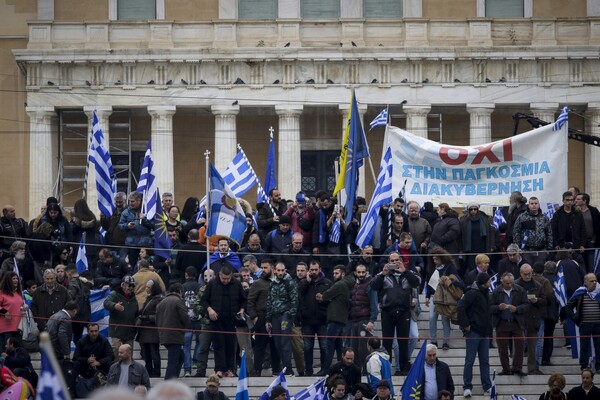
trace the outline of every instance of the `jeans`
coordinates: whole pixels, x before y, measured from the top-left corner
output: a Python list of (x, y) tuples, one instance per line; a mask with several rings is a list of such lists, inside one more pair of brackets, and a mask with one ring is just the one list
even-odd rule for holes
[(581, 323), (579, 331), (580, 333), (580, 364), (581, 368), (588, 368), (590, 363), (591, 351), (590, 343), (593, 339), (594, 350), (596, 351), (595, 366), (596, 371), (600, 370), (600, 357), (597, 356), (600, 352), (600, 324), (594, 323)]
[(319, 342), (321, 367), (323, 365), (326, 357), (326, 341), (324, 336), (326, 335), (326, 325), (315, 325), (303, 324), (302, 329), (304, 345), (304, 357), (306, 372), (307, 375), (313, 375), (313, 367), (314, 337), (316, 335)]
[(150, 377), (160, 377), (161, 373), (161, 366), (160, 347), (158, 343), (142, 343), (141, 346), (142, 350), (143, 358), (145, 362), (146, 369)]
[(328, 336), (326, 342), (326, 353), (325, 360), (321, 368), (323, 370), (328, 370), (331, 366), (333, 359), (334, 352), (337, 352), (338, 360), (341, 359), (341, 355), (343, 350), (343, 337), (346, 324), (337, 322), (327, 322), (326, 335)]
[(182, 345), (178, 344), (164, 344), (164, 346), (167, 350), (167, 366), (165, 374), (165, 380), (174, 379), (178, 379), (183, 363), (183, 354)]
[[(432, 304), (429, 310), (429, 329), (430, 333), (431, 341), (437, 341), (437, 322), (439, 314), (434, 310), (434, 305)], [(449, 317), (441, 316), (443, 328), (443, 333), (444, 337), (443, 340), (443, 344), (449, 344), (449, 339), (451, 332), (451, 328), (450, 321)]]
[(293, 321), (289, 313), (285, 312), (285, 313), (272, 316), (272, 332), (277, 350), (279, 354), (282, 366), (286, 368), (286, 373), (292, 373), (292, 363), (291, 334), (293, 325)]
[[(201, 329), (201, 325), (200, 321), (192, 321), (191, 330), (185, 332), (184, 337), (184, 343), (183, 347), (184, 357), (183, 368), (185, 372), (191, 372), (192, 368), (192, 363), (197, 363), (199, 358), (200, 348), (200, 334), (199, 329)], [(195, 347), (192, 355), (191, 347), (195, 340)]]
[(536, 362), (535, 365), (536, 369), (539, 369), (541, 361), (542, 352), (544, 340), (545, 322), (542, 318), (540, 326), (537, 332), (537, 339), (535, 351)]
[(419, 337), (418, 324), (415, 320), (411, 318), (410, 323), (410, 328), (408, 346), (408, 356), (410, 360), (412, 358), (412, 354), (417, 344)]
[(466, 350), (465, 363), (463, 373), (463, 389), (467, 389), (471, 390), (473, 388), (472, 381), (472, 373), (476, 355), (478, 355), (481, 379), (484, 391), (490, 389), (492, 385), (490, 377), (489, 350), (489, 345), (490, 341), (489, 337), (479, 335), (477, 332), (471, 331), (466, 334)]

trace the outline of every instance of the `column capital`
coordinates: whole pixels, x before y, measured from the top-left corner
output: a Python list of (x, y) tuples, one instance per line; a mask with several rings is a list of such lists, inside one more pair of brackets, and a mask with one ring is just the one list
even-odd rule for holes
[(212, 105), (211, 108), (211, 112), (215, 115), (235, 115), (239, 114), (240, 109), (240, 105)]
[(559, 107), (559, 103), (555, 103), (549, 102), (548, 103), (544, 102), (539, 102), (541, 103), (530, 103), (530, 108), (531, 110), (550, 111), (555, 112), (557, 111)]
[(92, 117), (94, 111), (96, 111), (96, 113), (99, 119), (103, 117), (106, 117), (111, 115), (113, 110), (111, 106), (84, 106), (83, 109), (84, 113), (90, 118)]
[(147, 110), (150, 115), (154, 117), (167, 116), (171, 116), (175, 114), (176, 110), (176, 106), (172, 105), (155, 105), (153, 106), (147, 106)]
[[(339, 108), (340, 112), (344, 115), (348, 115), (347, 114), (350, 108), (350, 104), (343, 103), (345, 104), (339, 104)], [(362, 117), (366, 112), (369, 106), (367, 104), (358, 104), (358, 109)]]
[(303, 110), (303, 105), (299, 104), (300, 105), (294, 104), (283, 104), (279, 105), (275, 105), (275, 111), (277, 115), (282, 116), (298, 116), (302, 114)]
[(495, 103), (473, 103), (471, 104), (467, 104), (466, 107), (466, 111), (471, 114), (490, 114), (494, 111), (495, 107)]
[(416, 115), (414, 114), (420, 115), (418, 114), (424, 115), (429, 113), (431, 109), (431, 105), (408, 104), (407, 104), (403, 104), (403, 110), (404, 110), (406, 114), (411, 114)]
[(51, 116), (55, 115), (55, 108), (51, 106), (30, 106), (26, 107), (26, 109), (27, 114), (31, 117), (38, 117)]

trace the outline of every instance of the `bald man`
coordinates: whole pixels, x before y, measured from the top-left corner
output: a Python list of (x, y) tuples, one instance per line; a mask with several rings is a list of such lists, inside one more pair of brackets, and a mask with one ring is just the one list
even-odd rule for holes
[(151, 387), (149, 375), (144, 365), (134, 360), (132, 356), (132, 347), (128, 344), (123, 344), (118, 349), (118, 361), (111, 366), (107, 377), (107, 385), (123, 386), (135, 391), (136, 386), (142, 385), (149, 389)]

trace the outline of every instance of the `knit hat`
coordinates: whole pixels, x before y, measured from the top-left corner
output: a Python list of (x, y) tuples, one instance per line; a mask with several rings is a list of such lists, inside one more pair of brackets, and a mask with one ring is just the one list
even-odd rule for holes
[(376, 386), (377, 388), (381, 387), (385, 387), (389, 389), (390, 389), (390, 385), (388, 381), (384, 379), (383, 379), (379, 381)]
[(475, 208), (479, 209), (480, 207), (481, 206), (477, 203), (473, 202), (467, 204), (467, 210), (468, 210), (473, 207), (474, 208)]
[(215, 374), (210, 374), (207, 379), (206, 381), (206, 385), (209, 386), (216, 386), (216, 387), (220, 386), (220, 382), (219, 377)]
[(271, 394), (270, 399), (273, 400), (282, 395), (286, 393), (286, 389), (281, 386), (282, 385), (276, 385), (272, 390)]
[(490, 279), (490, 275), (485, 272), (481, 272), (477, 275), (476, 282), (477, 284), (481, 286), (486, 284)]
[(284, 215), (282, 216), (281, 216), (279, 220), (279, 224), (290, 224), (291, 222), (290, 216)]

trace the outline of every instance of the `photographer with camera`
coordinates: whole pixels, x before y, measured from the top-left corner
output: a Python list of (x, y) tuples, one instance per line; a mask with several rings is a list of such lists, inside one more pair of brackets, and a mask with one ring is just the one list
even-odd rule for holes
[(410, 367), (408, 349), (408, 341), (411, 315), (410, 311), (412, 296), (412, 289), (419, 287), (421, 280), (417, 274), (407, 269), (398, 252), (389, 253), (388, 263), (384, 265), (382, 272), (377, 275), (371, 283), (371, 288), (380, 293), (381, 305), (381, 313), (383, 344), (389, 354), (392, 354), (392, 346), (394, 334), (398, 337), (399, 354), (398, 363), (401, 367), (401, 374), (407, 375)]

